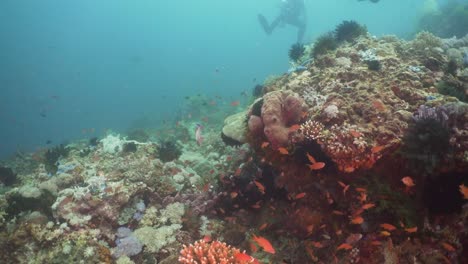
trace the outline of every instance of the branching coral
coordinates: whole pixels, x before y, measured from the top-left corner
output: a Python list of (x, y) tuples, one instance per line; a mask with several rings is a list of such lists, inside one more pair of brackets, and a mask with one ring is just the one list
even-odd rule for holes
[(240, 260), (235, 255), (241, 254), (240, 250), (236, 248), (230, 246), (225, 243), (217, 241), (214, 241), (210, 243), (203, 240), (199, 240), (194, 243), (184, 247), (180, 252), (179, 263), (184, 264), (191, 264), (195, 263), (206, 264), (233, 264), (250, 263), (254, 263), (255, 259), (252, 257), (250, 261)]

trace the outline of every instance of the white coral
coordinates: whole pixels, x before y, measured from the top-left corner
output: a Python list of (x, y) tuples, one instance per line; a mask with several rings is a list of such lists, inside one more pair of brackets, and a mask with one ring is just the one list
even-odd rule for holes
[(103, 151), (110, 154), (114, 154), (120, 152), (123, 148), (124, 140), (120, 139), (120, 135), (115, 136), (110, 134), (109, 135), (101, 140), (101, 142), (103, 145)]

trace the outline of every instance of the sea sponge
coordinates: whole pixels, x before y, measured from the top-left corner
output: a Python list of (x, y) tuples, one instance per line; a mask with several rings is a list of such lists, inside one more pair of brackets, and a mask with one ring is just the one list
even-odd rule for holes
[(273, 147), (277, 147), (286, 146), (288, 143), (290, 130), (289, 127), (300, 122), (303, 112), (306, 111), (306, 106), (304, 100), (294, 93), (283, 91), (276, 91), (268, 93), (263, 97), (264, 101), (262, 107), (261, 115), (264, 126), (264, 133)]
[[(240, 145), (246, 142), (247, 125), (246, 122), (247, 115), (247, 111), (243, 111), (233, 115), (229, 116), (225, 119), (223, 128), (222, 129), (222, 135), (225, 143), (229, 145)], [(234, 140), (230, 142), (228, 139)]]

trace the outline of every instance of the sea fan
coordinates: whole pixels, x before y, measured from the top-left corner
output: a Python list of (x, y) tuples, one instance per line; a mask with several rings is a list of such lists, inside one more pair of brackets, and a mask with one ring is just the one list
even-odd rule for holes
[(304, 45), (300, 44), (301, 43), (297, 43), (292, 45), (289, 51), (289, 58), (294, 61), (296, 62), (303, 56), (305, 49)]
[(352, 20), (348, 21), (344, 21), (336, 27), (334, 34), (335, 34), (335, 37), (338, 42), (351, 41), (362, 35), (365, 35), (367, 32), (367, 28)]

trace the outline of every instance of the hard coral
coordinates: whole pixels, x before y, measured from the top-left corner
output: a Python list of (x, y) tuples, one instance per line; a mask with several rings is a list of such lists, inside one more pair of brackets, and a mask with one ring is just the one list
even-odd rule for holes
[(290, 131), (289, 127), (300, 122), (303, 113), (306, 109), (304, 100), (297, 95), (298, 94), (282, 91), (275, 91), (265, 95), (261, 113), (262, 120), (264, 125), (264, 133), (273, 147), (279, 147), (288, 145)]
[(200, 263), (207, 264), (234, 264), (249, 263), (253, 263), (254, 259), (252, 257), (252, 261), (248, 262), (236, 259), (235, 255), (241, 253), (239, 249), (230, 246), (224, 243), (218, 241), (214, 241), (210, 243), (203, 240), (199, 240), (194, 243), (184, 247), (180, 252), (179, 263), (186, 264)]

